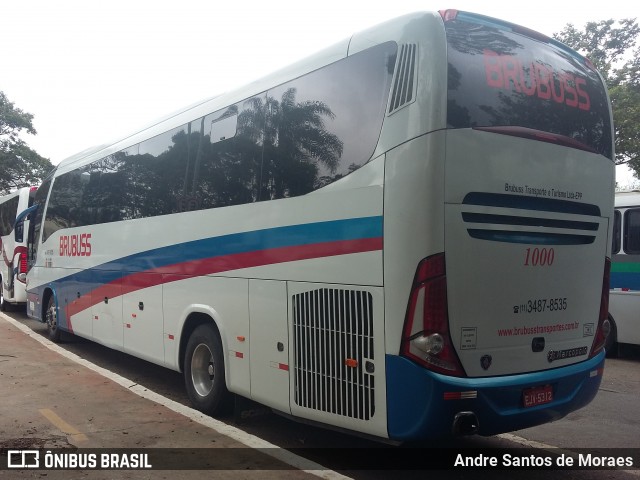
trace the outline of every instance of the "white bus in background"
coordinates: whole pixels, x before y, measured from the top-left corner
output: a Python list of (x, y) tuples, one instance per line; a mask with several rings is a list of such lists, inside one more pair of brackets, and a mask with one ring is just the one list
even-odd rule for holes
[(610, 301), (609, 309), (611, 328), (611, 333), (607, 341), (607, 348), (614, 356), (618, 350), (618, 344), (631, 344), (640, 345), (640, 191), (616, 193), (615, 202), (614, 228), (612, 246), (612, 263)]
[[(0, 293), (0, 308), (3, 312), (10, 307), (26, 303), (26, 288), (25, 284), (27, 269), (27, 258), (26, 235), (18, 231), (20, 238), (16, 240), (16, 233), (14, 229), (14, 224), (19, 213), (31, 206), (35, 193), (36, 187), (23, 187), (8, 195), (0, 197), (0, 280), (1, 284)], [(20, 223), (19, 229), (24, 228), (24, 224)]]
[(213, 415), (225, 410), (234, 394), (247, 397), (294, 418), (397, 441), (471, 433), (490, 435), (552, 421), (590, 402), (600, 386), (604, 361), (614, 182), (612, 121), (606, 87), (589, 61), (560, 43), (527, 29), (476, 14), (448, 11), (412, 14), (362, 32), (310, 58), (241, 89), (198, 104), (114, 143), (64, 160), (38, 190), (31, 239), (34, 243), (28, 280), (28, 315), (47, 323), (52, 340), (67, 331), (184, 373), (186, 388), (194, 406)]

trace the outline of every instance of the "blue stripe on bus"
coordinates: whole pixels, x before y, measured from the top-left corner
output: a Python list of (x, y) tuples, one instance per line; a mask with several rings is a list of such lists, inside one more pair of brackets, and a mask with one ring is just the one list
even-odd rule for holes
[(610, 277), (610, 289), (618, 288), (622, 288), (631, 290), (640, 291), (640, 274), (635, 272), (611, 272)]
[[(126, 264), (121, 266), (128, 271), (141, 271), (184, 262), (215, 256), (222, 256), (270, 249), (356, 239), (382, 237), (382, 217), (378, 216), (287, 226), (226, 235), (187, 242), (169, 247), (163, 247), (132, 255), (123, 259)], [(109, 264), (105, 264), (106, 269), (110, 268)]]
[(85, 272), (94, 271), (140, 272), (205, 258), (278, 248), (364, 238), (382, 237), (382, 217), (364, 217), (349, 219), (270, 228), (201, 239), (149, 250), (124, 257), (111, 261), (76, 274), (81, 277)]
[(114, 281), (127, 274), (141, 272), (201, 259), (279, 248), (367, 238), (379, 238), (383, 236), (383, 216), (374, 216), (286, 226), (231, 234), (180, 243), (145, 251), (124, 257), (92, 267), (56, 280), (54, 283), (68, 283), (90, 285), (94, 288), (98, 285)]

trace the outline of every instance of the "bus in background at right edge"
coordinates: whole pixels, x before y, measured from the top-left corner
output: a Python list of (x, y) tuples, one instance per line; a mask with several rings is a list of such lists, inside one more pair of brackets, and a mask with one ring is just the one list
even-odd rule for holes
[(614, 356), (618, 353), (619, 344), (629, 344), (640, 345), (640, 192), (636, 191), (616, 192), (615, 199), (614, 226), (612, 245), (612, 260), (611, 285), (609, 311), (609, 319), (611, 326), (611, 332), (607, 340), (607, 352)]

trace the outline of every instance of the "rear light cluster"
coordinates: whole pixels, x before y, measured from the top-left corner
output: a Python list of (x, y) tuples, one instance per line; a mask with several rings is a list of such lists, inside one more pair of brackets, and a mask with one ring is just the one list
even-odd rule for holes
[(453, 376), (466, 376), (463, 368), (453, 347), (449, 331), (445, 258), (444, 254), (437, 254), (422, 260), (418, 265), (411, 292), (403, 333), (401, 348), (402, 355), (435, 372)]
[(609, 298), (610, 280), (611, 260), (606, 257), (603, 278), (601, 300), (598, 324), (589, 357), (592, 358), (602, 351), (605, 345), (607, 336), (610, 334), (611, 326), (608, 316)]
[(27, 261), (27, 257), (25, 254), (21, 254), (20, 259), (18, 265), (18, 274), (17, 276), (18, 280), (24, 283), (26, 279), (26, 275), (28, 267)]
[(442, 18), (445, 22), (448, 21), (454, 21), (458, 15), (458, 11), (454, 9), (450, 9), (446, 10), (440, 10), (439, 13)]

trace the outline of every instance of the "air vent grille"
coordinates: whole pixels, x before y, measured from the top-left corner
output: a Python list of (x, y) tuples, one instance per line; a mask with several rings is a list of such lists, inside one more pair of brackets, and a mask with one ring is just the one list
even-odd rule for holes
[(416, 60), (417, 44), (403, 44), (400, 50), (400, 54), (393, 88), (391, 101), (389, 109), (389, 113), (393, 113), (413, 101), (414, 97), (415, 74), (416, 68)]
[(374, 367), (372, 294), (361, 291), (323, 288), (293, 296), (292, 301), (294, 328), (294, 352), (295, 358), (294, 373), (295, 403), (300, 406), (347, 417), (366, 420), (374, 415)]

